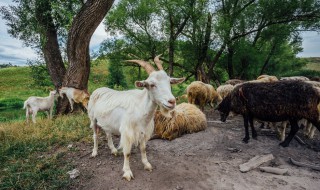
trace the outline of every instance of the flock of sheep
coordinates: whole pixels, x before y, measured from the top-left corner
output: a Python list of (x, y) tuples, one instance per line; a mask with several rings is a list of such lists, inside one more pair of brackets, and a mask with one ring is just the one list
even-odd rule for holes
[[(125, 91), (117, 91), (105, 87), (96, 89), (90, 96), (88, 92), (68, 87), (60, 88), (59, 92), (51, 91), (49, 97), (30, 97), (24, 103), (27, 121), (32, 114), (32, 122), (36, 122), (35, 117), (38, 111), (48, 111), (48, 117), (52, 118), (52, 110), (54, 103), (54, 98), (58, 93), (62, 97), (67, 96), (73, 111), (73, 102), (80, 103), (87, 109), (90, 120), (90, 127), (93, 131), (94, 146), (92, 152), (92, 158), (98, 155), (98, 134), (101, 129), (105, 132), (111, 153), (117, 155), (121, 149), (124, 156), (123, 177), (129, 181), (134, 177), (129, 164), (131, 149), (133, 145), (139, 146), (144, 169), (151, 171), (152, 167), (147, 158), (146, 151), (146, 142), (152, 138), (174, 139), (186, 133), (191, 133), (203, 130), (208, 126), (205, 114), (203, 113), (205, 105), (210, 105), (220, 111), (221, 121), (225, 121), (230, 113), (243, 115), (245, 130), (244, 143), (250, 139), (248, 127), (250, 125), (252, 132), (252, 137), (256, 138), (257, 134), (254, 128), (254, 121), (271, 122), (273, 126), (277, 126), (275, 122), (282, 122), (282, 126), (286, 126), (290, 122), (291, 128), (288, 138), (284, 139), (285, 131), (277, 128), (283, 141), (280, 145), (287, 147), (299, 128), (298, 122), (303, 122), (310, 138), (313, 136), (315, 128), (320, 129), (320, 83), (308, 79), (304, 77), (289, 77), (278, 80), (275, 76), (262, 75), (253, 81), (230, 80), (216, 89), (211, 85), (198, 81), (193, 82), (186, 88), (186, 94), (176, 98), (172, 95), (171, 85), (183, 82), (185, 78), (175, 78), (169, 77), (163, 68), (158, 56), (153, 59), (158, 69), (157, 71), (150, 63), (140, 60), (127, 60), (130, 62), (138, 64), (144, 68), (149, 75), (147, 79), (135, 82), (135, 87), (144, 88)], [(113, 145), (112, 135), (120, 135), (120, 141), (118, 149)], [(178, 99), (188, 99), (188, 103), (175, 104)]]

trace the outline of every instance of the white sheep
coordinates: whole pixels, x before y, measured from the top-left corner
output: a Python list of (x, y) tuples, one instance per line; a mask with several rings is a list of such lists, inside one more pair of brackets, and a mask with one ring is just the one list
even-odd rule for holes
[(119, 148), (122, 148), (124, 157), (123, 173), (123, 178), (129, 181), (134, 177), (129, 165), (130, 152), (133, 144), (137, 145), (140, 144), (141, 158), (145, 169), (151, 171), (152, 167), (147, 158), (146, 153), (146, 143), (150, 138), (154, 129), (154, 115), (157, 108), (159, 106), (161, 112), (165, 115), (170, 116), (169, 112), (175, 108), (176, 104), (176, 100), (172, 94), (170, 84), (177, 84), (183, 82), (185, 78), (170, 78), (163, 69), (158, 56), (156, 56), (154, 60), (159, 70), (160, 71), (155, 70), (152, 65), (147, 62), (139, 60), (128, 60), (128, 62), (132, 62), (140, 64), (147, 72), (150, 76), (145, 80), (135, 82), (135, 86), (145, 88), (142, 90), (138, 90), (118, 91), (107, 88), (100, 88), (95, 90), (90, 97), (88, 105), (88, 114), (91, 121), (90, 126), (93, 130), (94, 149), (93, 147), (92, 157), (97, 156), (98, 146), (97, 131), (100, 126), (105, 132), (108, 140), (108, 144), (112, 154), (117, 154), (118, 152), (113, 143), (112, 138), (112, 134), (120, 134), (120, 139)]
[(69, 101), (71, 109), (72, 112), (73, 110), (74, 101), (76, 103), (82, 103), (82, 104), (87, 110), (87, 107), (90, 95), (87, 91), (77, 89), (69, 87), (62, 87), (59, 91), (60, 97), (64, 97), (63, 95), (65, 94)]
[(24, 105), (23, 109), (26, 109), (26, 121), (29, 122), (29, 114), (32, 114), (32, 119), (33, 123), (36, 123), (36, 116), (38, 111), (43, 111), (47, 112), (48, 118), (48, 119), (52, 119), (52, 113), (54, 105), (54, 100), (56, 93), (56, 91), (50, 91), (49, 96), (47, 97), (38, 97), (32, 96), (27, 99), (24, 103)]

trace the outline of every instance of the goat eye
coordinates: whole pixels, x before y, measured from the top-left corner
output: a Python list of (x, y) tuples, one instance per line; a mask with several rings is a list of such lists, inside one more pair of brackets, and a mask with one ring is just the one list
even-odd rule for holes
[(151, 84), (150, 86), (151, 88), (155, 88), (157, 86), (155, 84)]

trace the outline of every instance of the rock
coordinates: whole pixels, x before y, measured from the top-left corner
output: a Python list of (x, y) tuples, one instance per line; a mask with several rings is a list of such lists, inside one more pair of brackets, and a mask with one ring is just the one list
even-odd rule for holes
[(72, 171), (68, 171), (67, 174), (69, 174), (71, 179), (75, 179), (76, 178), (80, 175), (80, 171), (77, 169), (73, 169)]
[(247, 172), (253, 169), (258, 167), (260, 165), (273, 159), (274, 159), (274, 156), (271, 154), (266, 154), (268, 155), (264, 155), (256, 156), (251, 159), (247, 162), (243, 164), (240, 165), (239, 168), (240, 166), (240, 171), (243, 172)]

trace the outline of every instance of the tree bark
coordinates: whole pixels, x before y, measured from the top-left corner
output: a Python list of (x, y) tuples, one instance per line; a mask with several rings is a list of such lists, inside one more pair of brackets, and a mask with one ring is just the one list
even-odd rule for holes
[(232, 47), (228, 47), (227, 50), (228, 48), (228, 56), (227, 54), (228, 58), (227, 57), (228, 72), (229, 78), (232, 79), (234, 78), (233, 67), (233, 59), (234, 51)]

